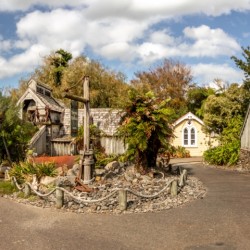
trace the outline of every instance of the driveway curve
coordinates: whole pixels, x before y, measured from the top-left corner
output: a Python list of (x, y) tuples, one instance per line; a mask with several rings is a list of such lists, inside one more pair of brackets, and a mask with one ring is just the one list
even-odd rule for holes
[(39, 208), (17, 203), (8, 199), (0, 198), (0, 249), (12, 250), (51, 249), (55, 250), (94, 249), (106, 250), (130, 249), (159, 250), (166, 249), (170, 250), (193, 249), (197, 250), (214, 249), (235, 250), (250, 250), (250, 175), (236, 172), (210, 168), (205, 167), (198, 163), (189, 163), (185, 165), (190, 175), (194, 175), (200, 179), (207, 188), (207, 193), (204, 198), (189, 203), (177, 208), (155, 213), (116, 215), (94, 214), (83, 214), (67, 213), (56, 210)]

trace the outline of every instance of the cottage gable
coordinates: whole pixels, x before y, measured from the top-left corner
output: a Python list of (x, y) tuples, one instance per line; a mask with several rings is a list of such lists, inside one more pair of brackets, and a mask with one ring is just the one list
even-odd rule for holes
[(17, 104), (22, 107), (20, 113), (21, 118), (28, 120), (35, 123), (46, 122), (49, 120), (53, 123), (58, 123), (60, 120), (60, 114), (64, 111), (64, 107), (52, 96), (51, 89), (48, 85), (36, 82), (34, 79), (31, 79), (28, 84), (28, 88), (19, 100)]
[(217, 145), (216, 139), (205, 133), (203, 128), (204, 126), (204, 122), (199, 118), (197, 116), (190, 112), (188, 112), (188, 113), (181, 117), (173, 123), (174, 133), (175, 136), (172, 142), (173, 146), (177, 147), (179, 146), (183, 147), (187, 150), (189, 151), (191, 156), (202, 156), (204, 151), (208, 149), (210, 146)]

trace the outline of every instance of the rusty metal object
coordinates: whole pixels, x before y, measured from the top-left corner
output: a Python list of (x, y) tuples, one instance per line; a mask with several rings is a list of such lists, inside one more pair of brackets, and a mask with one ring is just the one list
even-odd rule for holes
[(75, 180), (76, 186), (73, 188), (75, 189), (82, 192), (87, 192), (89, 193), (94, 191), (94, 189), (89, 187), (89, 186), (82, 183), (78, 177), (77, 176)]

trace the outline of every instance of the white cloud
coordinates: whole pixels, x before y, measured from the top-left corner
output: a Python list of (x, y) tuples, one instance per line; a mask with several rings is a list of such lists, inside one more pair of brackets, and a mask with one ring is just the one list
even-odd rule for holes
[(100, 52), (100, 54), (108, 59), (117, 59), (117, 57), (120, 61), (131, 62), (135, 59), (136, 55), (136, 51), (134, 47), (125, 42), (114, 42), (116, 43), (111, 43), (107, 45), (102, 47), (99, 52)]
[(189, 48), (185, 54), (188, 56), (203, 56), (214, 57), (220, 55), (228, 55), (232, 54), (236, 51), (240, 50), (240, 46), (235, 39), (231, 37), (227, 34), (221, 29), (217, 28), (218, 29), (212, 29), (205, 25), (197, 27), (187, 27), (183, 30), (185, 37), (194, 40), (194, 44), (188, 46)]
[(2, 51), (6, 51), (10, 49), (11, 49), (12, 45), (12, 42), (9, 40), (1, 40), (0, 38), (0, 54)]
[(152, 42), (145, 42), (139, 46), (138, 51), (139, 56), (142, 62), (146, 64), (168, 57), (180, 57), (185, 58), (190, 57), (190, 58), (194, 57), (198, 58), (205, 57), (212, 57), (225, 56), (223, 55), (229, 56), (240, 50), (240, 46), (235, 39), (231, 37), (222, 30), (218, 28), (219, 29), (211, 29), (209, 26), (202, 25), (198, 27), (186, 27), (183, 31), (184, 37), (175, 37), (171, 36), (164, 31), (156, 31), (151, 33), (149, 40)]
[[(173, 1), (159, 0), (155, 1), (149, 0), (125, 0), (121, 1), (111, 0), (24, 0), (1, 0), (0, 11), (11, 11), (20, 10), (25, 11), (18, 21), (16, 30), (18, 39), (14, 41), (0, 39), (0, 52), (14, 48), (23, 51), (11, 58), (0, 58), (0, 78), (25, 71), (32, 71), (35, 66), (41, 62), (42, 57), (54, 50), (61, 48), (71, 52), (74, 57), (82, 53), (88, 45), (96, 54), (111, 60), (116, 59), (128, 63), (135, 61), (147, 65), (161, 59), (168, 57), (190, 58), (211, 57), (215, 58), (222, 55), (231, 55), (241, 49), (235, 39), (218, 27), (213, 29), (204, 25), (196, 27), (186, 27), (183, 31), (183, 36), (174, 37), (167, 27), (157, 30), (155, 28), (159, 21), (193, 14), (202, 14), (216, 16), (236, 10), (242, 11), (250, 9), (250, 0), (224, 0), (210, 1), (209, 4), (205, 1), (185, 0)], [(49, 7), (46, 11), (32, 10), (37, 6)], [(235, 76), (239, 73), (228, 70)], [(224, 66), (220, 69), (229, 70)], [(71, 8), (64, 8), (66, 6)]]
[(164, 28), (163, 30), (153, 31), (152, 32), (150, 35), (149, 40), (153, 43), (167, 45), (171, 45), (172, 47), (175, 43), (175, 38), (169, 35), (167, 31)]
[(8, 77), (12, 76), (21, 72), (31, 72), (40, 62), (43, 56), (51, 52), (45, 47), (41, 45), (34, 45), (24, 52), (25, 53), (19, 54), (14, 56), (8, 60), (4, 58), (0, 58), (0, 78)]
[(50, 8), (69, 7), (84, 7), (90, 1), (88, 0), (69, 0), (71, 1), (65, 0), (52, 0), (54, 1), (48, 0), (1, 0), (0, 11), (26, 11), (31, 8), (35, 6), (41, 6)]
[(227, 64), (203, 64), (202, 63), (195, 65), (191, 65), (192, 72), (193, 74), (200, 84), (207, 85), (214, 81), (215, 78), (221, 79), (229, 83), (242, 83), (242, 79), (244, 79), (244, 75), (242, 71), (237, 70)]

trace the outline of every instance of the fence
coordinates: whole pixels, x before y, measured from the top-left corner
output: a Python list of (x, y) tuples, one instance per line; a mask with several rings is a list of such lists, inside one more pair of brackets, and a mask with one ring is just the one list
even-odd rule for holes
[(136, 192), (128, 188), (116, 188), (111, 191), (108, 195), (99, 199), (91, 199), (93, 200), (84, 199), (78, 196), (73, 195), (73, 194), (64, 188), (58, 186), (49, 192), (45, 194), (43, 194), (34, 189), (34, 188), (28, 181), (22, 186), (19, 185), (14, 176), (12, 179), (15, 185), (19, 190), (24, 192), (25, 197), (30, 196), (32, 192), (38, 196), (42, 198), (48, 197), (54, 193), (56, 194), (56, 208), (61, 209), (64, 204), (64, 195), (66, 194), (70, 197), (76, 202), (82, 204), (99, 203), (112, 197), (116, 195), (118, 200), (119, 210), (123, 211), (127, 209), (128, 200), (127, 199), (127, 194), (131, 194), (140, 198), (154, 199), (154, 198), (158, 197), (170, 187), (170, 193), (173, 197), (177, 196), (178, 192), (178, 185), (181, 189), (186, 184), (187, 178), (187, 171), (185, 168), (181, 173), (180, 177), (177, 179), (170, 180), (161, 190), (154, 194), (148, 195)]

